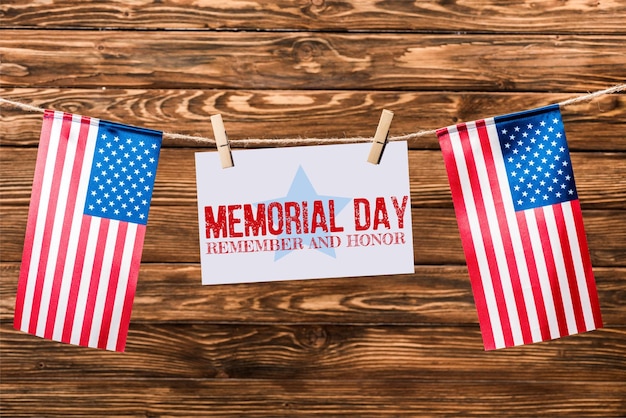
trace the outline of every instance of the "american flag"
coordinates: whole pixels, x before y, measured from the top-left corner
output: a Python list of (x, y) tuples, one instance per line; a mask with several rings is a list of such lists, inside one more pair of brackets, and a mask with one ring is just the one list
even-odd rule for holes
[(559, 107), (551, 106), (443, 128), (437, 132), (444, 158), (478, 314), (484, 345), (487, 350), (542, 341), (600, 328), (602, 323), (597, 294), (570, 157)]
[(44, 338), (78, 345), (118, 351), (124, 351), (140, 262), (148, 214), (160, 150), (162, 133), (62, 112), (45, 111), (44, 115), (33, 184), (21, 267), (17, 291), (14, 324), (15, 328)]

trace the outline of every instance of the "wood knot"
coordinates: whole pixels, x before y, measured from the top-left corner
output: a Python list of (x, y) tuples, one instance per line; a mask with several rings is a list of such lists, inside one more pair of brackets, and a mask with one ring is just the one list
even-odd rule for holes
[(294, 45), (295, 55), (298, 61), (312, 61), (316, 57), (320, 55), (319, 47), (311, 41), (302, 41)]
[(301, 330), (299, 337), (301, 344), (306, 347), (317, 349), (319, 349), (327, 345), (328, 341), (328, 335), (326, 331), (323, 327), (315, 326), (307, 327)]
[(325, 61), (324, 58), (324, 50), (332, 49), (328, 43), (318, 39), (310, 39), (297, 40), (293, 46), (293, 52), (294, 60), (296, 61), (295, 68), (303, 70), (308, 73), (315, 74), (320, 72)]

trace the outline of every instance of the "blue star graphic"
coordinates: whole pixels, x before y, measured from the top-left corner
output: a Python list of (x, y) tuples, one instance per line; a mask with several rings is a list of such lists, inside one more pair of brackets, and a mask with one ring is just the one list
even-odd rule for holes
[[(328, 202), (333, 199), (336, 215), (353, 199), (349, 198), (333, 196), (319, 195), (314, 188), (303, 168), (300, 166), (295, 175), (287, 195), (283, 197), (260, 203), (275, 202), (283, 203), (288, 201), (293, 202), (308, 202), (310, 208), (313, 206), (313, 202), (317, 200), (322, 201), (325, 208), (328, 208)], [(308, 246), (312, 239), (328, 235), (329, 233), (316, 231), (315, 233), (288, 234), (283, 234), (277, 237), (278, 239), (287, 238), (301, 238), (304, 244)], [(294, 250), (280, 250), (275, 252), (274, 261), (279, 260)], [(334, 248), (317, 248), (317, 250), (334, 258), (336, 257)]]

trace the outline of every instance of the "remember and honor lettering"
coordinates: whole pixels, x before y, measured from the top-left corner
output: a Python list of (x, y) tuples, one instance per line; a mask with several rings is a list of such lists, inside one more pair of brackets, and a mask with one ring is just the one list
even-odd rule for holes
[(408, 273), (413, 273), (413, 259), (407, 150), (407, 143), (393, 143), (388, 146), (380, 165), (368, 164), (365, 158), (369, 144), (335, 145), (237, 151), (233, 153), (235, 168), (221, 169), (215, 152), (196, 153), (201, 256), (204, 284)]

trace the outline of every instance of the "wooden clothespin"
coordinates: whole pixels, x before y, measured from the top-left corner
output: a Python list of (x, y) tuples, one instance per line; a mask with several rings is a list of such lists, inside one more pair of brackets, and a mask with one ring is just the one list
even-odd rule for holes
[(228, 138), (224, 125), (221, 114), (211, 115), (211, 121), (217, 148), (221, 162), (222, 168), (228, 168), (234, 166), (232, 155), (229, 143)]
[(373, 141), (367, 161), (373, 164), (379, 164), (385, 146), (387, 142), (391, 123), (394, 113), (391, 111), (383, 109), (377, 129)]

